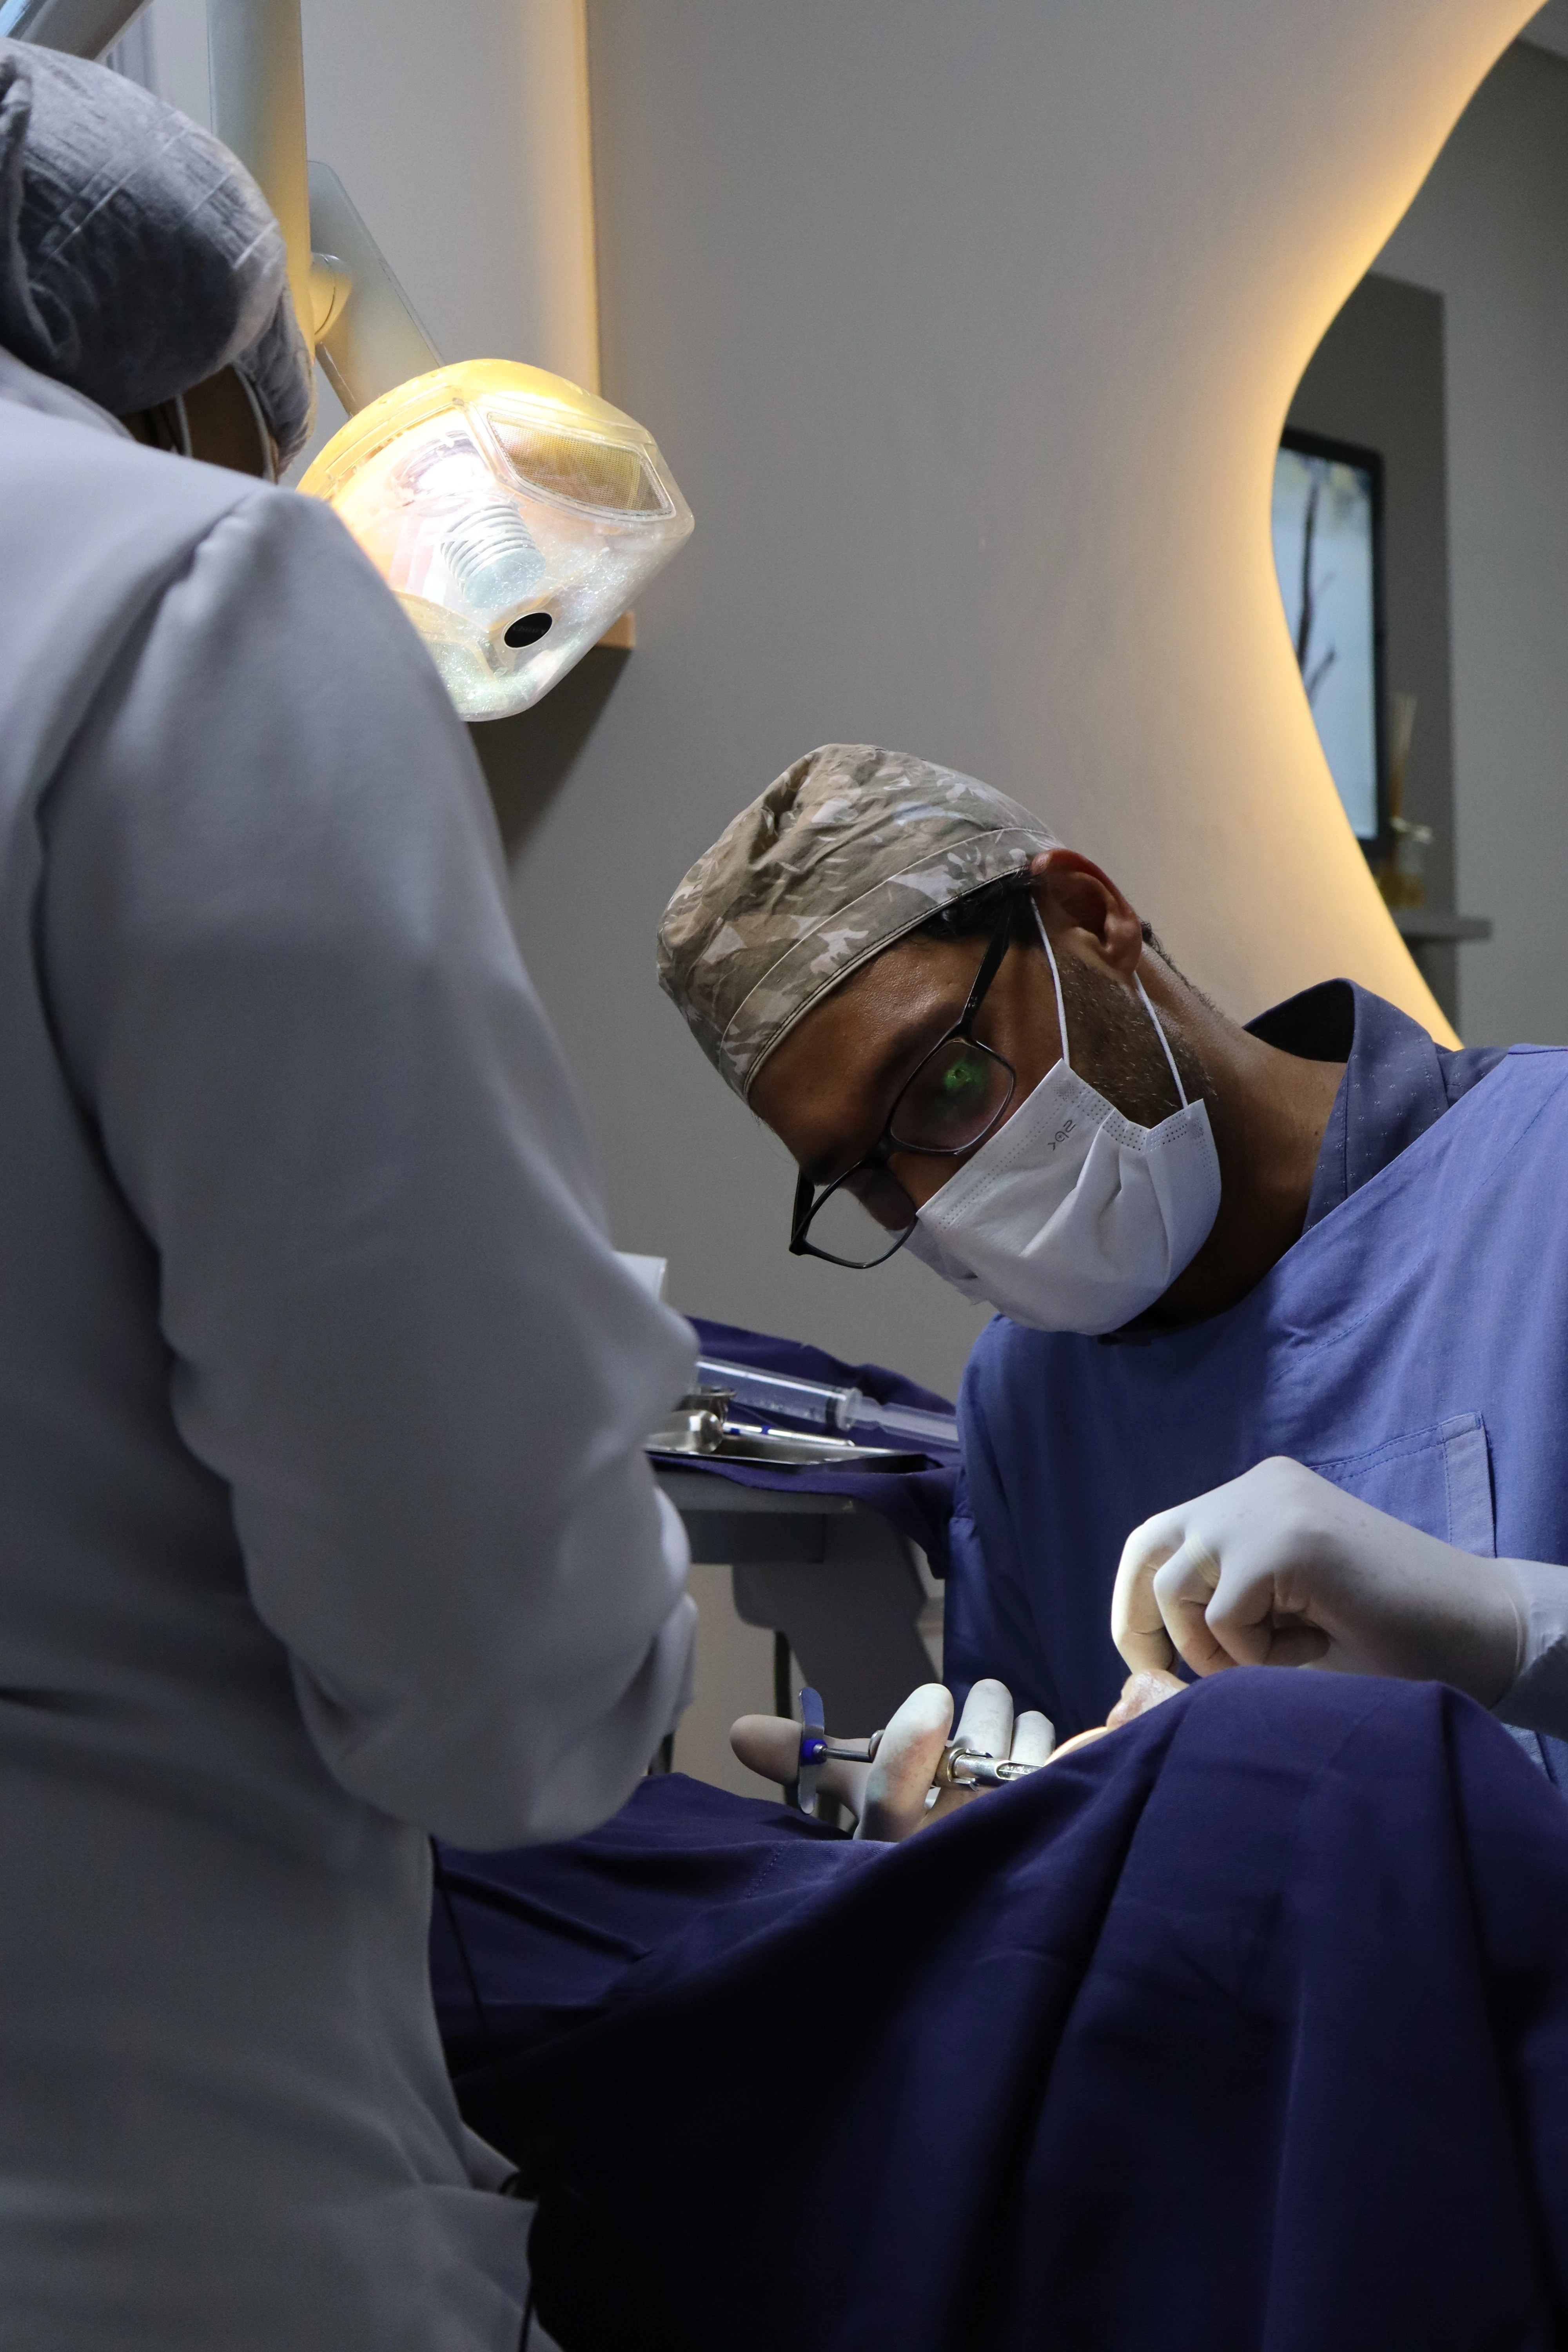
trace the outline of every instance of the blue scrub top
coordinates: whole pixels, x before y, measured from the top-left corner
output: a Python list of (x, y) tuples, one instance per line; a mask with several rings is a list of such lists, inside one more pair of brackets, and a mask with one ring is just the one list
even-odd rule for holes
[(1125, 1536), (1146, 1517), (1238, 1475), (1269, 1454), (1289, 1454), (1392, 1515), (1478, 1554), (1568, 1561), (1568, 1222), (1560, 1206), (1568, 1154), (1568, 1053), (1536, 1047), (1446, 1053), (1412, 1020), (1352, 983), (1338, 980), (1303, 992), (1248, 1024), (1264, 1041), (1307, 1058), (1347, 1063), (1322, 1141), (1301, 1237), (1246, 1298), (1222, 1315), (1173, 1331), (1144, 1322), (1106, 1340), (1031, 1331), (998, 1316), (978, 1339), (959, 1401), (964, 1470), (954, 1514), (946, 1610), (945, 1678), (961, 1693), (980, 1675), (998, 1675), (1021, 1705), (1044, 1708), (1062, 1737), (1103, 1720), (1126, 1673), (1108, 1633), (1111, 1587)]

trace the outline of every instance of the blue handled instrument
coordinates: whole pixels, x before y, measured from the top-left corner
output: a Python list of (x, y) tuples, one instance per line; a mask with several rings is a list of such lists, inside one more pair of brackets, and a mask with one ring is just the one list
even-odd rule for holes
[(809, 1817), (816, 1818), (818, 1784), (821, 1765), (829, 1759), (867, 1763), (874, 1757), (880, 1732), (875, 1733), (864, 1747), (847, 1747), (827, 1741), (821, 1696), (807, 1685), (799, 1692), (802, 1717), (795, 1799), (798, 1810)]
[[(817, 1691), (806, 1685), (799, 1692), (802, 1717), (795, 1797), (798, 1811), (816, 1819), (821, 1765), (829, 1760), (868, 1763), (874, 1759), (883, 1733), (878, 1729), (861, 1748), (829, 1741), (826, 1732), (824, 1704)], [(947, 1788), (981, 1789), (1005, 1786), (1042, 1768), (1022, 1759), (993, 1758), (956, 1738), (948, 1740), (931, 1782), (932, 1793)]]

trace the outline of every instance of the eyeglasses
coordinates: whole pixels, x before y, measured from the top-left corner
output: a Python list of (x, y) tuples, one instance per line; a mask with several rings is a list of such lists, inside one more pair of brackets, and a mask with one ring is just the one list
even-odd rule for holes
[(973, 1025), (1009, 946), (1016, 893), (1007, 897), (959, 1020), (925, 1055), (897, 1097), (879, 1141), (866, 1156), (819, 1192), (803, 1171), (796, 1185), (788, 1249), (795, 1255), (811, 1255), (856, 1271), (885, 1262), (906, 1243), (917, 1223), (918, 1207), (887, 1164), (895, 1151), (955, 1158), (973, 1149), (1000, 1123), (1017, 1084), (1013, 1066), (973, 1036)]

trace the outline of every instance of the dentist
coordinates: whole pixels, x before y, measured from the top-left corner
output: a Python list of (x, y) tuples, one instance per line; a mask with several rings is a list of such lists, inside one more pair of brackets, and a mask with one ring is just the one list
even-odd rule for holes
[(710, 1061), (785, 1144), (798, 1167), (787, 1245), (863, 1276), (902, 1248), (994, 1317), (977, 1338), (960, 1402), (963, 1465), (946, 1604), (946, 1674), (957, 1695), (991, 1677), (1065, 1735), (1105, 1720), (1127, 1668), (1212, 1673), (1243, 1662), (1448, 1680), (1500, 1714), (1555, 1779), (1568, 1769), (1568, 1269), (1560, 1171), (1568, 1145), (1568, 1054), (1537, 1047), (1447, 1053), (1399, 1011), (1346, 981), (1329, 981), (1241, 1025), (1189, 983), (1111, 878), (1016, 803), (971, 777), (872, 746), (826, 745), (795, 764), (734, 821), (674, 893), (659, 935), (660, 977)]

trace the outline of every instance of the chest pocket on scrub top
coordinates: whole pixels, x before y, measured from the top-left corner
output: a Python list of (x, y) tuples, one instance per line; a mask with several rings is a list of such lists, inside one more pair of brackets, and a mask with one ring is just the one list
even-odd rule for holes
[(1486, 1558), (1495, 1557), (1495, 1528), (1489, 1451), (1481, 1415), (1469, 1412), (1390, 1439), (1365, 1452), (1308, 1462), (1307, 1466), (1346, 1492), (1412, 1527), (1463, 1549)]
[[(1486, 1430), (1480, 1415), (1470, 1412), (1394, 1438), (1365, 1452), (1311, 1462), (1307, 1465), (1345, 1491), (1407, 1524), (1465, 1550), (1487, 1558), (1495, 1557), (1495, 1517)], [(1513, 1727), (1503, 1727), (1561, 1791), (1568, 1794), (1568, 1743)]]

